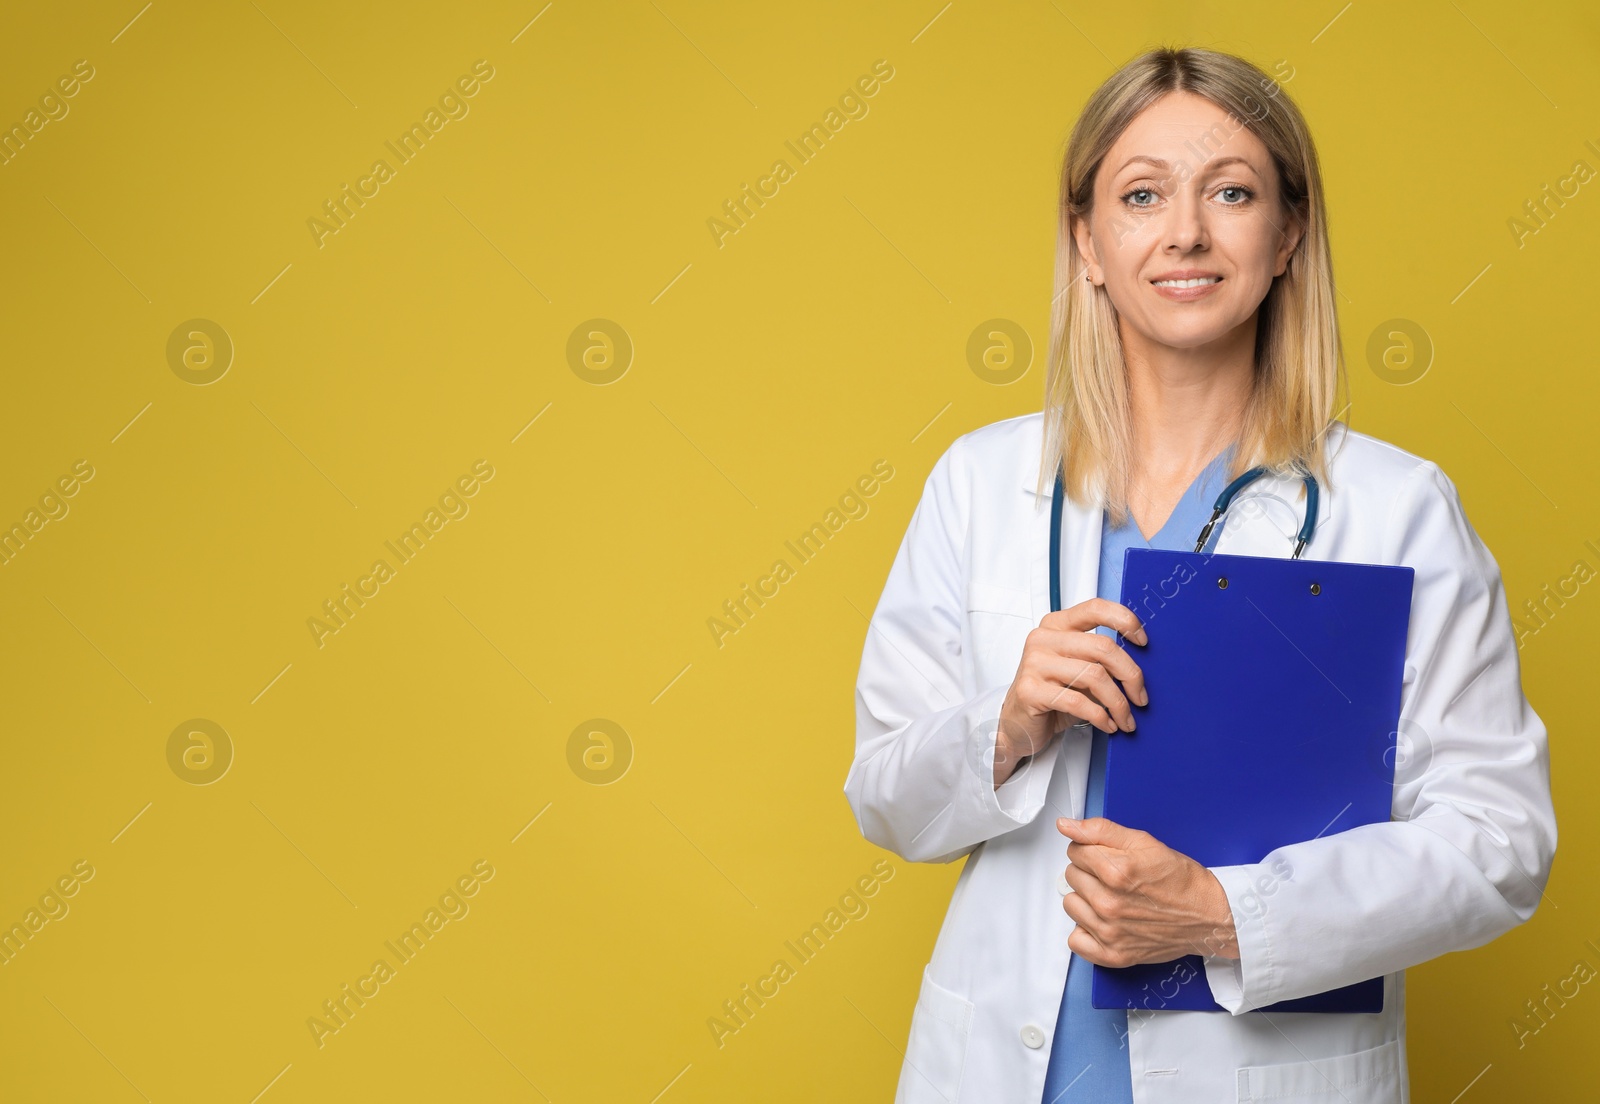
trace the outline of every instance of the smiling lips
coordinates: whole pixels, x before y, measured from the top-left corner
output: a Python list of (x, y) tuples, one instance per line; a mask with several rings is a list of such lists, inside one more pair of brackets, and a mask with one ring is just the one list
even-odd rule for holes
[(1191, 270), (1167, 273), (1151, 282), (1159, 294), (1171, 300), (1182, 302), (1197, 300), (1207, 295), (1222, 282), (1223, 278), (1217, 274)]

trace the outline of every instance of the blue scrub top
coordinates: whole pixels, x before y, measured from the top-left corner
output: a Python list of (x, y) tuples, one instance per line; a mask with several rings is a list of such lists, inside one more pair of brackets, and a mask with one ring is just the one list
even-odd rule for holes
[[(1092, 963), (1072, 954), (1050, 1054), (1042, 1104), (1133, 1104), (1130, 1057), (1127, 1045), (1127, 1011), (1091, 1007)], [(1122, 527), (1112, 528), (1107, 517), (1103, 522), (1098, 587), (1098, 597), (1120, 602), (1124, 553), (1130, 546), (1190, 551), (1209, 517), (1216, 499), (1226, 485), (1225, 477), (1233, 452), (1231, 444), (1196, 477), (1160, 530), (1146, 541), (1131, 517)], [(1092, 727), (1092, 748), (1084, 817), (1102, 816), (1106, 749), (1110, 735)], [(1085, 729), (1067, 730), (1062, 739), (1082, 739)], [(1093, 630), (1114, 637), (1116, 631), (1102, 626)], [(1208, 552), (1220, 536), (1220, 527), (1210, 537)], [(1069, 840), (1062, 836), (1062, 866), (1066, 867), (1065, 848)]]

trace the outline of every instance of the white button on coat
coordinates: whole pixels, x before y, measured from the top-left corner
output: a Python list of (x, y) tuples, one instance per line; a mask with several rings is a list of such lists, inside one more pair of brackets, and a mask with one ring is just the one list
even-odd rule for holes
[(1029, 1049), (1038, 1049), (1043, 1046), (1045, 1039), (1044, 1031), (1036, 1025), (1028, 1024), (1021, 1029), (1021, 1040)]
[[(1501, 572), (1465, 515), (1457, 489), (1436, 464), (1336, 423), (1320, 439), (1327, 462), (1322, 517), (1303, 559), (1411, 566), (1415, 575), (1400, 715), (1419, 752), (1397, 757), (1392, 820), (1277, 848), (1257, 863), (1212, 867), (1234, 911), (1240, 959), (1204, 958), (1205, 980), (1224, 1011), (1153, 1015), (1128, 1036), (1135, 1104), (1190, 1104), (1194, 1101), (1329, 1099), (1341, 1104), (1395, 1104), (1404, 1078), (1405, 969), (1451, 952), (1481, 946), (1534, 915), (1557, 847), (1545, 726), (1524, 696)], [(958, 1104), (1041, 1099), (1044, 1063), (1013, 1061), (1019, 1024), (1054, 1023), (1069, 967), (1072, 918), (1042, 888), (1061, 877), (1066, 841), (1054, 823), (1087, 789), (1091, 733), (1064, 731), (995, 790), (992, 769), (993, 731), (1027, 636), (1050, 609), (1050, 484), (1037, 486), (1044, 416), (1035, 413), (985, 426), (956, 439), (932, 467), (866, 631), (856, 690), (856, 748), (843, 788), (864, 837), (911, 862), (965, 860), (914, 1010), (899, 1087), (898, 1104)], [(1275, 513), (1252, 499), (1302, 502), (1300, 480), (1268, 473), (1240, 492), (1216, 552), (1288, 558), (1295, 544)], [(1067, 500), (1062, 513), (1062, 602), (1065, 609), (1097, 596), (1102, 509)], [(1294, 1033), (1270, 1031), (1249, 1009), (1384, 976), (1382, 1013), (1303, 1016)]]

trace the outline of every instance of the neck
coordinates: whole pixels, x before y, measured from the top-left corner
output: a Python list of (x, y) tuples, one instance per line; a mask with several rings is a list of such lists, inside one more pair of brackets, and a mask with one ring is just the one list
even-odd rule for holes
[(1254, 381), (1255, 317), (1215, 343), (1196, 348), (1177, 348), (1156, 344), (1125, 330), (1122, 336), (1128, 375), (1135, 469), (1159, 479), (1197, 471), (1237, 438)]

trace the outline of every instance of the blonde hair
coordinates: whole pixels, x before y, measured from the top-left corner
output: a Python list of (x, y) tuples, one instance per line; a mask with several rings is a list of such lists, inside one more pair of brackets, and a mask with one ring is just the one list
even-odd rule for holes
[(1189, 91), (1228, 111), (1232, 125), (1247, 129), (1264, 143), (1277, 169), (1283, 209), (1304, 231), (1283, 275), (1276, 278), (1258, 310), (1254, 377), (1228, 479), (1258, 464), (1282, 474), (1309, 471), (1327, 486), (1326, 462), (1318, 441), (1331, 424), (1333, 406), (1344, 378), (1323, 193), (1316, 150), (1303, 116), (1275, 81), (1243, 58), (1210, 50), (1162, 48), (1145, 53), (1117, 70), (1092, 94), (1070, 133), (1061, 172), (1058, 238), (1045, 386), (1045, 438), (1039, 486), (1043, 492), (1060, 472), (1070, 497), (1081, 505), (1100, 497), (1115, 526), (1126, 522), (1133, 453), (1127, 374), (1115, 309), (1104, 289), (1084, 280), (1086, 265), (1074, 244), (1073, 225), (1091, 213), (1095, 175), (1109, 149), (1138, 114), (1168, 93)]

